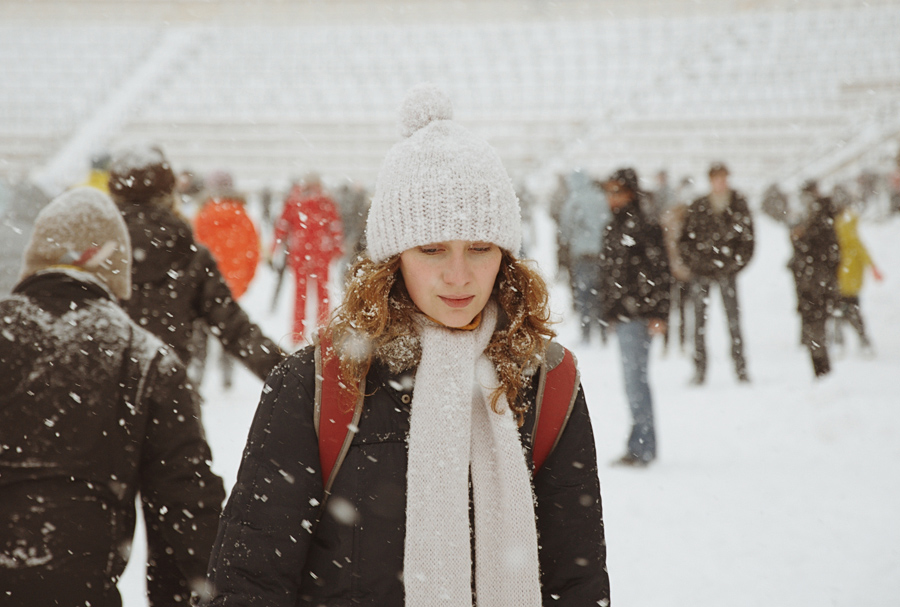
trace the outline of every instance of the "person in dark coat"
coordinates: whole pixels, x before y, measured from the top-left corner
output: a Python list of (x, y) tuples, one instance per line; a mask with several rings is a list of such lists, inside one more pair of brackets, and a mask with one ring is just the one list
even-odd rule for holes
[(77, 188), (60, 196), (40, 213), (25, 254), (23, 274), (12, 295), (0, 301), (0, 483), (0, 603), (6, 606), (111, 607), (122, 605), (116, 585), (127, 564), (136, 521), (135, 500), (139, 494), (145, 513), (171, 548), (174, 573), (169, 586), (156, 588), (165, 606), (203, 594), (205, 569), (224, 495), (223, 483), (210, 469), (211, 454), (201, 424), (198, 397), (189, 386), (183, 364), (159, 340), (130, 319), (115, 301), (129, 298), (131, 254), (127, 229), (110, 197), (92, 188)]
[(740, 312), (737, 289), (737, 275), (751, 260), (754, 250), (754, 225), (746, 199), (738, 192), (730, 188), (728, 181), (729, 170), (725, 165), (717, 162), (712, 164), (709, 171), (711, 190), (709, 194), (695, 200), (688, 208), (679, 242), (679, 251), (693, 278), (695, 325), (695, 374), (691, 382), (698, 385), (705, 383), (707, 364), (707, 357), (705, 340), (706, 326), (706, 309), (712, 286), (717, 285), (722, 295), (731, 339), (731, 353), (738, 381), (749, 382), (740, 323)]
[[(235, 300), (211, 253), (194, 239), (190, 226), (179, 214), (174, 192), (175, 176), (162, 151), (157, 147), (137, 146), (116, 151), (110, 169), (110, 193), (122, 213), (130, 235), (134, 260), (131, 279), (131, 297), (122, 304), (132, 319), (166, 343), (189, 369), (195, 365), (195, 351), (206, 343), (206, 336), (194, 333), (205, 328), (220, 341), (225, 350), (262, 380), (283, 358), (283, 352), (271, 339), (267, 338)], [(150, 565), (148, 574), (151, 602), (157, 602), (156, 586), (168, 587), (166, 579), (178, 576), (164, 537), (155, 531), (153, 519), (148, 519), (147, 537)]]
[(830, 373), (830, 361), (827, 349), (826, 326), (840, 297), (837, 274), (841, 259), (840, 250), (834, 226), (835, 208), (830, 198), (820, 195), (815, 182), (807, 182), (803, 187), (801, 195), (806, 211), (804, 219), (790, 231), (793, 253), (788, 265), (794, 277), (797, 297), (797, 308), (800, 315), (802, 340), (809, 350), (815, 376), (820, 377)]
[(392, 147), (381, 169), (368, 218), (366, 257), (354, 266), (343, 304), (325, 331), (333, 346), (345, 380), (365, 402), (350, 447), (329, 490), (325, 490), (316, 429), (316, 348), (301, 350), (270, 375), (253, 423), (236, 484), (224, 512), (210, 564), (214, 605), (318, 606), (429, 607), (437, 604), (473, 606), (473, 592), (480, 607), (596, 606), (609, 604), (609, 581), (594, 440), (584, 394), (578, 386), (570, 418), (544, 465), (532, 476), (531, 431), (535, 417), (536, 385), (525, 378), (535, 377), (551, 348), (546, 285), (538, 274), (513, 256), (521, 244), (521, 220), (515, 194), (505, 169), (491, 147), (452, 121), (450, 101), (437, 86), (421, 85), (409, 93), (401, 116), (407, 138)]
[(669, 311), (671, 276), (661, 227), (646, 217), (640, 202), (642, 194), (636, 172), (629, 167), (615, 171), (604, 184), (612, 216), (603, 236), (603, 250), (600, 258), (601, 278), (600, 287), (601, 299), (604, 303), (603, 319), (615, 329), (619, 341), (624, 373), (625, 387), (633, 422), (625, 454), (614, 463), (632, 466), (645, 466), (656, 458), (657, 450), (652, 401), (648, 378), (649, 347), (652, 336), (665, 334)]
[(182, 361), (189, 365), (193, 356), (192, 341), (197, 321), (202, 321), (221, 342), (225, 350), (263, 380), (282, 359), (284, 353), (271, 339), (267, 338), (236, 301), (209, 250), (196, 242), (189, 225), (178, 212), (174, 191), (175, 176), (161, 150), (157, 148), (134, 147), (118, 151), (111, 165), (110, 190), (113, 200), (118, 204), (130, 233), (134, 256), (132, 275), (132, 297), (123, 305), (133, 319), (172, 347)]

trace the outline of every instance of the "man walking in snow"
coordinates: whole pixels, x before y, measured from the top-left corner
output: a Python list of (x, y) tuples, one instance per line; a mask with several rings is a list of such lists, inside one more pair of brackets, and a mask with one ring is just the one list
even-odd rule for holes
[(754, 251), (754, 226), (746, 199), (728, 184), (729, 170), (723, 163), (715, 162), (708, 171), (712, 192), (693, 201), (687, 210), (679, 243), (679, 251), (693, 278), (693, 301), (695, 316), (695, 374), (691, 383), (699, 385), (706, 381), (707, 357), (705, 340), (706, 326), (706, 308), (713, 285), (717, 285), (722, 295), (731, 339), (731, 353), (739, 382), (749, 382), (746, 365), (741, 330), (736, 278), (738, 273), (749, 263)]
[(652, 399), (648, 375), (649, 349), (652, 336), (665, 334), (669, 311), (671, 277), (661, 227), (647, 218), (641, 204), (642, 193), (636, 172), (630, 168), (622, 168), (613, 173), (604, 185), (612, 217), (604, 232), (602, 254), (600, 259), (601, 273), (600, 290), (603, 303), (603, 318), (615, 331), (620, 345), (626, 392), (633, 423), (625, 454), (614, 464), (642, 467), (653, 461), (657, 455)]

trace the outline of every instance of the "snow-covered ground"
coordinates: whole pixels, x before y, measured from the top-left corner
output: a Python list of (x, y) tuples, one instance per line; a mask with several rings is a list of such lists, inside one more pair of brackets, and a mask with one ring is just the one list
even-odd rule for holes
[[(692, 370), (689, 353), (679, 352), (676, 339), (665, 354), (659, 341), (653, 345), (651, 369), (660, 458), (651, 468), (636, 470), (611, 467), (609, 462), (621, 455), (630, 426), (617, 343), (579, 345), (579, 330), (569, 311), (569, 295), (561, 283), (553, 287), (553, 308), (560, 318), (559, 339), (577, 354), (596, 436), (605, 513), (613, 604), (619, 607), (828, 606), (895, 606), (900, 598), (900, 378), (900, 217), (883, 223), (862, 222), (861, 235), (887, 278), (880, 284), (868, 277), (862, 300), (863, 311), (878, 354), (870, 359), (862, 357), (852, 334), (845, 353), (834, 353), (832, 376), (815, 382), (806, 350), (798, 346), (799, 330), (792, 279), (785, 267), (790, 247), (785, 229), (762, 216), (757, 217), (757, 255), (738, 281), (751, 385), (736, 383), (729, 354), (724, 313), (716, 291), (709, 312), (707, 340), (711, 363), (705, 387), (688, 386)], [(214, 468), (231, 487), (262, 383), (241, 367), (233, 390), (223, 391), (217, 367), (211, 364), (204, 386), (204, 419), (214, 456)], [(287, 277), (275, 314), (269, 311), (274, 275), (265, 265), (241, 303), (274, 339), (289, 331), (292, 286)], [(143, 537), (137, 536), (131, 564), (121, 583), (126, 607), (143, 606)], [(534, 253), (549, 277), (554, 273), (551, 241), (554, 231), (544, 218), (539, 227), (540, 241)]]

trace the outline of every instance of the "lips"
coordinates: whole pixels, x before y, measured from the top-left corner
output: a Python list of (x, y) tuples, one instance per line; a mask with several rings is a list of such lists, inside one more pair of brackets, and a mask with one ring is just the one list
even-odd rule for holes
[(474, 296), (458, 297), (450, 297), (440, 296), (440, 299), (448, 306), (452, 308), (464, 308), (470, 304), (474, 300)]

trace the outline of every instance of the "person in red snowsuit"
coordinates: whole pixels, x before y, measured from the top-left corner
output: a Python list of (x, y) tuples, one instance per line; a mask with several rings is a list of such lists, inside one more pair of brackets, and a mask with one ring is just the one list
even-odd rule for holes
[(294, 186), (286, 199), (283, 211), (275, 227), (272, 257), (281, 245), (287, 249), (287, 264), (294, 271), (296, 290), (292, 338), (296, 345), (303, 340), (307, 326), (305, 315), (307, 291), (309, 278), (315, 282), (317, 296), (316, 325), (322, 325), (326, 323), (330, 310), (327, 286), (330, 263), (342, 256), (343, 232), (339, 211), (336, 204), (323, 190), (318, 179), (307, 179), (304, 183)]

